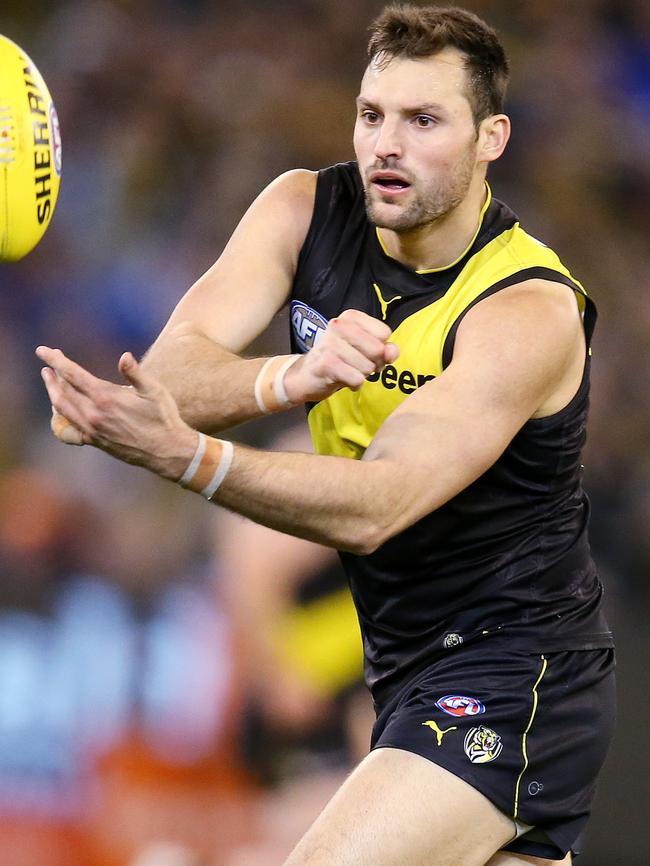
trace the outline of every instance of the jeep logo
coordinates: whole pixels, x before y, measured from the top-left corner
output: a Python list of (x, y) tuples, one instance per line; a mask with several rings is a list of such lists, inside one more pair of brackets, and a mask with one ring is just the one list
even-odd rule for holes
[(367, 382), (375, 382), (380, 381), (383, 387), (390, 391), (397, 388), (404, 394), (410, 394), (427, 382), (434, 379), (434, 375), (415, 374), (409, 370), (404, 370), (400, 372), (394, 366), (389, 364), (384, 367), (382, 371), (373, 373), (367, 377)]

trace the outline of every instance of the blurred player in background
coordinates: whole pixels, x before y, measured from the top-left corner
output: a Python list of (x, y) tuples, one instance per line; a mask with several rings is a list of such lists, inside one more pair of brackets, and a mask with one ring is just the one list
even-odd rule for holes
[[(219, 603), (226, 611), (234, 629), (240, 685), (245, 697), (241, 715), (240, 739), (246, 769), (265, 786), (264, 794), (256, 801), (253, 840), (236, 851), (227, 866), (261, 866), (282, 861), (344, 779), (347, 771), (364, 757), (374, 719), (370, 698), (362, 683), (362, 649), (357, 618), (344, 575), (334, 551), (267, 528), (225, 511), (216, 522), (216, 547), (220, 573)], [(306, 430), (293, 428), (271, 441), (270, 447), (284, 451), (311, 450)]]
[[(588, 504), (581, 486), (581, 456), (588, 402), (589, 346), (595, 318), (594, 304), (554, 253), (522, 230), (513, 212), (493, 197), (485, 179), (488, 165), (502, 155), (511, 127), (502, 110), (509, 65), (494, 31), (464, 10), (390, 6), (373, 24), (368, 67), (361, 83), (354, 139), (357, 160), (318, 172), (292, 171), (270, 184), (246, 214), (220, 259), (183, 299), (141, 366), (127, 353), (118, 365), (130, 389), (100, 381), (55, 350), (39, 348), (58, 433), (65, 441), (92, 444), (123, 460), (144, 466), (262, 524), (342, 550), (363, 634), (366, 678), (378, 713), (370, 753), (347, 780), (287, 860), (286, 866), (346, 864), (467, 866), (570, 863), (586, 820), (613, 726), (613, 642), (601, 612), (602, 589), (591, 560), (587, 538)], [(306, 404), (317, 455), (257, 451), (200, 435), (300, 403)], [(289, 300), (295, 357), (240, 359), (238, 355)]]

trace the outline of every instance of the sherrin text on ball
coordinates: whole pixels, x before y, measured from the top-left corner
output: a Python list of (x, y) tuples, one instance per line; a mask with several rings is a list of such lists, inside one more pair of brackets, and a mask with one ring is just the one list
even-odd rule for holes
[(60, 185), (62, 158), (61, 138), (57, 114), (48, 89), (40, 73), (27, 54), (7, 37), (0, 35), (0, 262), (18, 261), (34, 248), (45, 232), (54, 212)]

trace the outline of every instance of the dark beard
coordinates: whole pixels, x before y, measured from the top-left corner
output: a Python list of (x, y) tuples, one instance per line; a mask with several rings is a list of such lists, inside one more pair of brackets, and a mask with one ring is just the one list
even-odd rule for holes
[(399, 211), (393, 219), (379, 218), (375, 213), (375, 203), (371, 201), (367, 190), (365, 196), (365, 203), (367, 215), (370, 222), (379, 228), (384, 228), (392, 230), (399, 234), (419, 230), (436, 222), (454, 210), (464, 199), (465, 194), (456, 194), (442, 198), (431, 196), (424, 200), (416, 199), (406, 208)]
[[(467, 195), (473, 176), (475, 151), (473, 150), (467, 154), (456, 175), (445, 183), (428, 191), (426, 195), (417, 197), (404, 209), (399, 209), (393, 219), (380, 219), (375, 211), (377, 205), (371, 198), (368, 188), (364, 186), (364, 196), (367, 215), (370, 222), (379, 228), (389, 229), (399, 234), (420, 230), (442, 219), (458, 207)], [(391, 170), (392, 166), (383, 166), (383, 170)]]

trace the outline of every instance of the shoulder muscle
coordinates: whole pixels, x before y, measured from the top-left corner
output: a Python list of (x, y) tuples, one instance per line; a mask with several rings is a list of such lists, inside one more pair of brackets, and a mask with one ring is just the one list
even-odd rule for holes
[(565, 285), (544, 280), (531, 280), (510, 287), (478, 303), (464, 318), (459, 328), (450, 372), (464, 379), (471, 377), (493, 404), (511, 407), (521, 424), (538, 413), (544, 414), (544, 407), (566, 380), (575, 379), (576, 367), (581, 372), (584, 361), (584, 335), (581, 318), (574, 292)]

